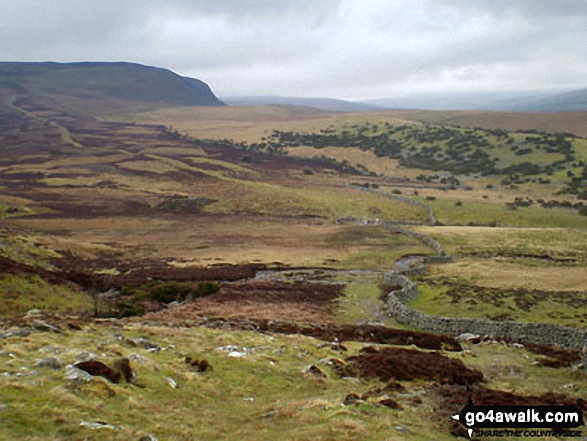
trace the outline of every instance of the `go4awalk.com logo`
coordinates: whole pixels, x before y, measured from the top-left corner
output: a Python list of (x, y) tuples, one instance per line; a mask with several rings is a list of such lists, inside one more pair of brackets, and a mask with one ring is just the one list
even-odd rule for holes
[(460, 422), (467, 430), (470, 438), (474, 431), (477, 436), (506, 437), (538, 437), (551, 436), (582, 437), (582, 431), (577, 429), (584, 425), (583, 412), (579, 405), (575, 406), (564, 405), (558, 406), (477, 406), (473, 404), (471, 395), (468, 402), (462, 410), (451, 418)]

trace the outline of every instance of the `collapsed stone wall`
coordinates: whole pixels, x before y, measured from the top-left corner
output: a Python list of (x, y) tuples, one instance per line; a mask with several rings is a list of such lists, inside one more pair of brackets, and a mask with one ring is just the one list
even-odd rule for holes
[[(388, 293), (386, 304), (388, 314), (399, 322), (430, 332), (448, 335), (458, 335), (464, 333), (484, 335), (495, 338), (502, 338), (517, 342), (527, 342), (550, 345), (558, 345), (568, 349), (580, 351), (583, 367), (587, 372), (587, 330), (546, 323), (527, 323), (494, 321), (478, 319), (458, 318), (429, 315), (409, 307), (405, 304), (414, 300), (419, 293), (417, 284), (409, 279), (407, 275), (422, 274), (425, 270), (425, 264), (436, 263), (446, 263), (452, 260), (446, 253), (440, 243), (426, 235), (403, 228), (396, 223), (383, 221), (378, 223), (390, 230), (413, 237), (421, 241), (433, 249), (437, 255), (423, 257), (414, 265), (409, 268), (401, 270), (391, 270), (386, 274), (385, 283), (399, 288)], [(432, 209), (428, 205), (415, 201), (405, 200), (430, 210), (432, 221), (434, 217)], [(344, 222), (359, 223), (357, 218), (345, 218)]]
[(579, 350), (583, 352), (583, 365), (587, 367), (587, 330), (546, 323), (533, 323), (505, 322), (463, 318), (457, 318), (429, 315), (409, 307), (405, 304), (413, 300), (418, 294), (418, 285), (401, 274), (389, 274), (386, 278), (386, 283), (400, 287), (389, 293), (386, 301), (388, 313), (399, 322), (406, 324), (431, 332), (448, 335), (457, 335), (465, 333), (484, 335), (495, 338), (504, 338), (516, 342), (528, 342), (540, 344), (557, 345), (573, 350)]

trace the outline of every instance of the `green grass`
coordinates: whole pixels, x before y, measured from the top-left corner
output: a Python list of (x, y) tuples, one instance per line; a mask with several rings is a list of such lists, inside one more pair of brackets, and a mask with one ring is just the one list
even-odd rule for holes
[(443, 244), (449, 253), (457, 256), (480, 255), (488, 257), (532, 258), (537, 257), (583, 263), (587, 261), (587, 231), (580, 229), (552, 228), (530, 228), (526, 229), (514, 228), (453, 227), (416, 227), (416, 231), (429, 235)]
[[(515, 210), (506, 209), (505, 202), (501, 203), (461, 200), (448, 197), (434, 200), (422, 200), (433, 208), (437, 220), (446, 225), (468, 226), (471, 222), (480, 225), (487, 225), (495, 223), (499, 226), (506, 227), (538, 227), (561, 228), (587, 228), (587, 216), (580, 215), (576, 210), (561, 208), (543, 208), (536, 204), (529, 207), (519, 207)], [(461, 202), (461, 206), (456, 205), (457, 200)]]
[(341, 297), (338, 302), (336, 312), (337, 321), (344, 323), (353, 324), (373, 322), (377, 322), (382, 323), (386, 326), (398, 329), (413, 329), (410, 327), (400, 323), (386, 314), (384, 310), (384, 304), (381, 298), (382, 293), (380, 288), (381, 278), (366, 278), (353, 281), (346, 286)]
[[(176, 345), (166, 351), (153, 353), (123, 345), (113, 339), (111, 330), (103, 329), (89, 330), (65, 336), (44, 334), (30, 338), (11, 340), (8, 349), (18, 356), (13, 360), (0, 358), (1, 371), (18, 372), (23, 367), (31, 367), (41, 355), (40, 349), (49, 346), (57, 347), (60, 352), (57, 357), (69, 364), (81, 351), (90, 351), (100, 354), (100, 359), (106, 362), (115, 358), (117, 352), (122, 354), (139, 353), (146, 362), (134, 364), (141, 388), (125, 384), (113, 385), (98, 379), (87, 385), (74, 386), (63, 380), (63, 372), (38, 367), (34, 376), (0, 377), (0, 402), (8, 405), (2, 412), (4, 435), (11, 439), (29, 439), (33, 440), (64, 439), (127, 440), (150, 434), (168, 440), (204, 439), (209, 440), (234, 439), (282, 440), (285, 433), (290, 440), (330, 439), (353, 440), (381, 440), (396, 432), (394, 426), (408, 427), (411, 440), (424, 440), (435, 425), (416, 419), (417, 408), (394, 412), (373, 402), (360, 406), (340, 407), (344, 397), (352, 391), (368, 390), (368, 385), (339, 379), (328, 367), (320, 366), (328, 375), (327, 379), (319, 380), (301, 372), (303, 368), (322, 358), (334, 356), (329, 348), (316, 349), (318, 341), (300, 336), (271, 336), (252, 333), (202, 329), (163, 329), (126, 327), (126, 337), (146, 336), (161, 346)], [(183, 360), (186, 354), (207, 359), (214, 368), (213, 372), (201, 374), (190, 372)], [(213, 349), (228, 344), (250, 347), (264, 347), (241, 359), (235, 359)], [(105, 430), (93, 431), (79, 426), (81, 420), (93, 422), (101, 421), (120, 426), (123, 430), (115, 431)], [(166, 377), (173, 377), (180, 387), (174, 390), (167, 384)], [(350, 352), (355, 354), (360, 345), (348, 343)], [(449, 440), (451, 435), (439, 433), (435, 439)]]
[(57, 312), (72, 312), (91, 311), (92, 305), (89, 295), (67, 286), (50, 284), (38, 276), (26, 276), (5, 274), (0, 277), (0, 317), (9, 317), (20, 314), (32, 309), (39, 309)]
[(11, 217), (27, 215), (32, 213), (31, 209), (21, 204), (0, 200), (0, 218), (7, 218)]
[[(310, 441), (315, 440), (372, 441), (400, 439), (423, 441), (433, 438), (442, 441), (455, 439), (448, 433), (447, 423), (434, 418), (431, 411), (439, 406), (429, 393), (425, 382), (404, 383), (410, 393), (415, 392), (424, 402), (415, 406), (408, 396), (394, 396), (402, 406), (402, 410), (391, 410), (371, 401), (358, 406), (340, 406), (345, 396), (351, 392), (360, 394), (380, 383), (339, 379), (327, 366), (319, 365), (328, 378), (317, 379), (301, 372), (303, 368), (325, 357), (340, 357), (329, 348), (317, 349), (320, 341), (302, 336), (267, 335), (248, 332), (199, 328), (165, 328), (149, 326), (127, 325), (121, 330), (126, 338), (145, 337), (167, 350), (154, 353), (129, 346), (114, 338), (112, 327), (92, 326), (82, 331), (62, 335), (39, 333), (23, 338), (12, 338), (5, 342), (4, 349), (15, 357), (0, 357), (0, 371), (13, 374), (0, 376), (0, 396), (3, 439), (52, 440), (128, 440), (151, 434), (166, 440), (204, 439), (208, 440), (241, 439)], [(561, 391), (562, 386), (572, 382), (579, 389), (587, 387), (585, 380), (574, 376), (570, 369), (554, 369), (532, 366), (535, 356), (520, 350), (500, 345), (475, 345), (468, 352), (449, 355), (485, 373), (488, 387), (514, 386), (517, 393), (541, 393), (548, 390)], [(59, 351), (55, 356), (65, 363), (72, 363), (77, 355), (84, 351), (95, 352), (101, 361), (108, 363), (121, 355), (138, 354), (144, 361), (132, 363), (138, 375), (139, 386), (110, 384), (98, 377), (88, 384), (75, 385), (63, 379), (64, 369), (32, 368), (37, 359), (47, 356), (49, 346)], [(186, 355), (209, 361), (215, 370), (205, 373), (192, 373), (183, 361)], [(257, 349), (244, 358), (233, 358), (215, 348), (231, 344)], [(91, 430), (80, 426), (81, 421), (101, 421), (119, 426), (121, 430)], [(363, 345), (345, 342), (349, 350), (342, 358), (356, 354)], [(168, 385), (165, 377), (172, 377), (180, 388), (174, 389)], [(406, 433), (398, 433), (397, 425), (407, 429)], [(534, 381), (520, 381), (529, 374)], [(25, 375), (33, 369), (36, 374)]]
[(17, 234), (4, 230), (0, 229), (0, 256), (8, 258), (12, 260), (32, 266), (37, 266), (46, 269), (53, 269), (50, 260), (59, 256), (59, 254), (48, 247), (44, 246), (39, 243), (39, 238), (33, 235)]
[[(520, 307), (516, 301), (519, 296), (524, 296), (516, 290), (501, 289), (488, 295), (487, 289), (473, 285), (466, 288), (466, 281), (461, 278), (459, 285), (451, 288), (438, 284), (433, 281), (424, 281), (419, 284), (419, 295), (408, 306), (431, 315), (451, 317), (488, 319), (492, 320), (558, 324), (573, 327), (587, 327), (587, 309), (577, 309), (578, 293), (558, 293), (549, 295), (537, 300), (534, 296), (530, 297), (531, 306), (527, 307)], [(457, 289), (460, 300), (455, 301), (448, 293), (449, 289)]]

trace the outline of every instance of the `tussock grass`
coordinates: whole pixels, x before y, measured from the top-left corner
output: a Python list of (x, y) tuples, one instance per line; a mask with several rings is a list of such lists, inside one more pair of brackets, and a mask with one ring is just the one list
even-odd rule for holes
[(583, 263), (587, 261), (587, 231), (581, 229), (551, 228), (497, 228), (475, 227), (423, 227), (415, 227), (416, 231), (429, 235), (442, 243), (451, 254), (459, 256), (480, 255), (491, 257), (499, 256), (514, 258), (531, 258), (535, 257)]
[[(283, 440), (285, 433), (290, 440), (375, 440), (400, 438), (416, 441), (453, 439), (443, 423), (430, 415), (436, 405), (427, 391), (428, 383), (404, 383), (409, 393), (415, 393), (422, 398), (422, 404), (414, 405), (408, 396), (396, 396), (403, 410), (390, 410), (372, 401), (356, 406), (340, 406), (345, 396), (352, 392), (361, 394), (380, 383), (363, 381), (357, 382), (340, 379), (328, 367), (319, 366), (328, 377), (319, 380), (301, 372), (304, 367), (333, 354), (330, 348), (317, 349), (320, 341), (297, 335), (263, 335), (251, 332), (197, 328), (168, 328), (139, 325), (126, 325), (121, 329), (93, 325), (82, 331), (63, 335), (37, 333), (25, 338), (12, 338), (5, 347), (15, 358), (0, 357), (0, 371), (14, 374), (0, 377), (0, 402), (8, 405), (2, 409), (2, 435), (9, 439), (55, 440), (62, 439), (129, 440), (151, 433), (160, 439), (181, 440), (198, 438), (207, 440), (236, 439)], [(573, 382), (577, 388), (586, 388), (585, 380), (575, 377), (570, 369), (554, 369), (532, 366), (535, 356), (525, 351), (499, 345), (473, 345), (468, 353), (452, 353), (451, 357), (462, 359), (467, 366), (483, 371), (492, 387), (510, 387), (518, 393), (531, 393), (562, 389), (564, 385)], [(80, 352), (91, 351), (107, 364), (120, 355), (139, 354), (143, 362), (132, 363), (138, 374), (139, 387), (126, 384), (112, 385), (99, 378), (88, 384), (74, 385), (63, 379), (63, 371), (37, 367), (35, 375), (15, 376), (16, 372), (26, 372), (51, 346), (64, 363), (71, 363)], [(114, 337), (114, 332), (122, 332), (125, 338), (146, 337), (166, 350), (154, 353), (125, 345)], [(186, 355), (207, 359), (214, 366), (214, 371), (201, 374), (190, 372), (183, 360)], [(252, 354), (242, 358), (233, 358), (216, 348), (230, 344), (253, 348)], [(78, 425), (83, 421), (102, 421), (119, 426), (121, 430), (91, 430)], [(348, 355), (355, 355), (364, 345), (347, 342)], [(180, 388), (174, 389), (167, 384), (166, 377), (174, 378)], [(396, 425), (407, 429), (406, 433), (397, 432)], [(520, 381), (530, 375), (536, 381)]]
[(32, 309), (39, 309), (56, 312), (86, 312), (91, 310), (92, 304), (89, 295), (67, 286), (51, 284), (37, 276), (28, 276), (4, 274), (0, 276), (0, 317), (9, 317), (20, 314)]

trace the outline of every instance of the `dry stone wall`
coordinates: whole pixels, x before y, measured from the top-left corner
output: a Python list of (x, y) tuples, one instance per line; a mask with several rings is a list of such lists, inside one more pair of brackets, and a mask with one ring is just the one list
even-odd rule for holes
[[(418, 263), (405, 269), (389, 271), (386, 275), (385, 282), (399, 288), (388, 293), (386, 305), (388, 314), (399, 322), (430, 332), (448, 335), (459, 335), (463, 333), (469, 333), (498, 338), (502, 338), (517, 342), (529, 342), (538, 344), (557, 345), (573, 350), (578, 350), (581, 354), (583, 367), (587, 372), (587, 330), (546, 323), (527, 323), (494, 321), (478, 319), (446, 317), (429, 315), (409, 307), (405, 303), (410, 303), (419, 293), (417, 284), (409, 279), (407, 275), (422, 274), (425, 270), (425, 263), (445, 263), (451, 261), (451, 257), (446, 254), (441, 244), (428, 236), (403, 228), (394, 222), (371, 222), (386, 227), (391, 231), (398, 232), (418, 239), (433, 249), (437, 255), (422, 257)], [(429, 221), (434, 225), (435, 217), (431, 207), (423, 203), (392, 195), (385, 195), (393, 198), (419, 206), (427, 210), (429, 214)], [(341, 218), (338, 222), (366, 223), (355, 218)]]
[(484, 335), (495, 338), (504, 338), (516, 342), (530, 342), (540, 344), (557, 345), (574, 350), (581, 350), (583, 354), (583, 365), (587, 367), (587, 330), (544, 323), (527, 323), (494, 321), (475, 319), (446, 317), (429, 315), (405, 305), (410, 302), (418, 295), (418, 285), (404, 275), (391, 272), (386, 276), (386, 282), (399, 288), (387, 294), (387, 313), (401, 323), (408, 324), (417, 328), (431, 332), (448, 335), (457, 335), (468, 332), (473, 334)]

